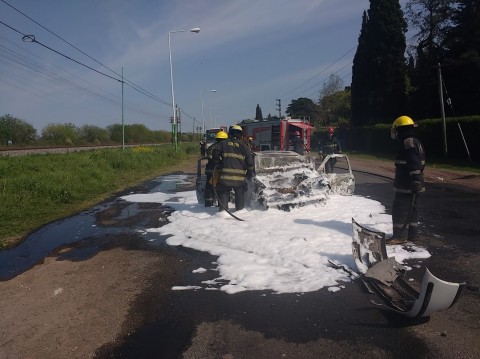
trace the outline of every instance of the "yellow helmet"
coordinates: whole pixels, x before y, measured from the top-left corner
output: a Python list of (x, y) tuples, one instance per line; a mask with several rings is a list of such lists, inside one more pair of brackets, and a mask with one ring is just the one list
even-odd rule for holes
[(252, 141), (253, 139), (254, 138), (250, 136), (249, 138), (248, 136), (248, 140)]
[(404, 126), (412, 125), (415, 126), (415, 124), (413, 120), (409, 117), (407, 116), (399, 116), (393, 123), (393, 127), (397, 127)]
[(237, 125), (232, 125), (230, 129), (232, 130), (236, 130), (243, 131), (241, 126)]
[(391, 138), (395, 140), (396, 139), (398, 139), (398, 133), (397, 129), (398, 127), (407, 126), (412, 126), (416, 127), (416, 125), (412, 119), (410, 117), (406, 116), (400, 116), (393, 122), (391, 130)]
[(217, 139), (226, 139), (228, 138), (228, 134), (222, 130), (218, 132), (217, 131), (216, 138)]

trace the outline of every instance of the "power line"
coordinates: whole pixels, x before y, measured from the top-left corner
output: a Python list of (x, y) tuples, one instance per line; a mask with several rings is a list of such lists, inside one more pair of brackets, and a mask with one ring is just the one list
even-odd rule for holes
[(10, 26), (2, 21), (0, 21), (0, 25), (1, 24), (22, 35), (23, 35), (22, 40), (22, 41), (26, 42), (30, 42), (38, 44), (48, 49), (49, 50), (54, 52), (61, 56), (65, 57), (67, 59), (87, 68), (100, 74), (107, 77), (122, 83), (122, 80), (120, 79), (115, 78), (109, 75), (95, 69), (72, 58), (36, 40), (35, 36), (33, 35), (29, 35), (25, 34), (18, 30)]
[[(321, 81), (317, 83), (312, 86), (311, 86), (300, 93), (300, 94), (304, 93), (309, 90), (313, 88), (314, 87), (318, 86), (321, 82), (325, 82), (330, 77), (326, 77), (328, 78), (325, 78)], [(336, 74), (343, 70), (344, 69), (352, 64), (354, 62), (350, 62), (348, 63), (332, 74)]]
[(283, 97), (288, 94), (300, 88), (327, 70), (343, 58), (355, 49), (358, 47), (356, 46), (354, 46), (344, 54), (330, 64), (312, 77), (298, 86), (282, 94), (280, 97)]
[[(110, 93), (80, 77), (54, 64), (51, 65), (57, 69), (54, 71), (48, 69), (41, 63), (33, 61), (37, 55), (30, 51), (23, 49), (26, 53), (25, 55), (19, 53), (14, 50), (0, 44), (0, 63), (11, 64), (23, 72), (22, 74), (27, 73), (28, 78), (25, 76), (20, 77), (19, 74), (6, 72), (7, 66), (2, 66), (0, 73), (9, 78), (18, 81), (15, 85), (10, 81), (2, 80), (16, 88), (30, 93), (41, 98), (48, 99), (49, 95), (42, 96), (41, 93), (44, 87), (40, 87), (38, 91), (31, 91), (34, 84), (40, 85), (31, 74), (37, 74), (46, 79), (63, 86), (67, 86), (74, 90), (76, 89), (90, 96), (95, 97), (109, 104), (118, 105), (122, 102), (118, 95)], [(155, 117), (159, 115), (146, 111), (140, 107), (127, 101), (126, 104), (127, 110), (140, 114)], [(71, 77), (86, 84), (86, 85), (77, 83), (68, 78)], [(9, 44), (18, 47), (18, 45), (6, 39), (3, 39)], [(55, 100), (51, 97), (50, 100)]]
[[(40, 42), (36, 39), (34, 35), (27, 35), (20, 31), (7, 24), (0, 20), (0, 24), (5, 26), (23, 36), (22, 39), (25, 42), (31, 42), (36, 43), (74, 62), (91, 70), (116, 81), (125, 84), (138, 92), (146, 96), (167, 106), (171, 106), (171, 103), (160, 98), (148, 91), (143, 89), (139, 86), (132, 82), (127, 80), (124, 77), (124, 81), (109, 75), (97, 70), (58, 51)], [(120, 76), (114, 71), (87, 55), (85, 55), (111, 71), (117, 75)], [(58, 37), (76, 49), (84, 54), (86, 54), (62, 38)], [(22, 14), (36, 23), (36, 22), (26, 15), (22, 13)], [(0, 0), (10, 6), (11, 6), (3, 0)], [(50, 30), (46, 29), (47, 31), (51, 32)]]
[(29, 16), (16, 8), (12, 5), (8, 3), (4, 0), (0, 0), (1, 1), (13, 9), (33, 22), (42, 28), (56, 37), (69, 45), (75, 49), (95, 62), (106, 68), (116, 75), (121, 77), (121, 75), (120, 75), (92, 57), (80, 49), (52, 31), (47, 28), (39, 23)]
[[(4, 0), (0, 0), (1, 1), (13, 9), (33, 22), (45, 30), (64, 42), (90, 59), (103, 67), (107, 69), (117, 76), (122, 78), (122, 76), (99, 61), (89, 55), (71, 43), (39, 23), (29, 16)], [(171, 104), (166, 101), (162, 99), (157, 97), (150, 92), (141, 88), (141, 87), (123, 77), (124, 83), (128, 85), (143, 94), (166, 105), (171, 106)]]

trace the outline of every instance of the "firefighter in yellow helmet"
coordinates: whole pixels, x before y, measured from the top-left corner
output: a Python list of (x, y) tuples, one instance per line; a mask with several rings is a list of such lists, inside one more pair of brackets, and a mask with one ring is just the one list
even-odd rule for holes
[(209, 207), (213, 206), (214, 202), (214, 198), (213, 187), (211, 179), (213, 175), (215, 164), (213, 158), (213, 151), (216, 145), (220, 142), (228, 138), (228, 134), (222, 130), (216, 133), (215, 142), (207, 149), (206, 154), (208, 158), (208, 161), (205, 168), (206, 179), (205, 194), (205, 207)]
[(388, 241), (389, 244), (400, 244), (408, 241), (412, 242), (418, 239), (418, 214), (417, 205), (420, 193), (425, 190), (423, 173), (425, 165), (425, 153), (421, 142), (415, 135), (415, 127), (417, 127), (413, 120), (407, 116), (401, 116), (394, 121), (391, 130), (391, 137), (398, 142), (395, 162), (394, 197), (392, 209), (393, 235)]
[(235, 191), (235, 208), (237, 211), (243, 209), (245, 205), (245, 194), (246, 184), (245, 179), (252, 179), (254, 172), (254, 163), (252, 154), (249, 148), (243, 141), (243, 129), (238, 125), (234, 125), (230, 127), (227, 140), (220, 142), (213, 151), (213, 159), (215, 163), (220, 169), (220, 176), (219, 181), (216, 187), (219, 202), (219, 211), (228, 210), (228, 204), (231, 190)]

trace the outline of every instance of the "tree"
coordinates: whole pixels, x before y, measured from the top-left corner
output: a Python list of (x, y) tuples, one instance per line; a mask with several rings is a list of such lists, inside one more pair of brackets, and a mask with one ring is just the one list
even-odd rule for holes
[(263, 119), (262, 111), (258, 103), (256, 107), (256, 111), (255, 120), (258, 121), (262, 121)]
[(471, 115), (480, 113), (480, 88), (478, 85), (480, 82), (480, 23), (478, 20), (480, 17), (480, 2), (477, 0), (464, 0), (462, 1), (457, 1), (455, 7), (452, 11), (452, 25), (445, 37), (445, 46), (446, 48), (445, 59), (442, 66), (444, 82), (448, 90), (449, 97), (453, 100), (452, 105), (455, 109), (455, 113), (450, 112), (451, 115)]
[(370, 9), (363, 14), (359, 43), (353, 62), (351, 103), (352, 109), (352, 124), (356, 126), (369, 124), (384, 123), (387, 118), (389, 121), (405, 111), (406, 101), (406, 65), (404, 56), (406, 47), (405, 36), (407, 26), (398, 0), (370, 0)]
[(328, 125), (335, 124), (339, 121), (345, 122), (350, 120), (351, 116), (351, 93), (350, 88), (342, 89), (343, 82), (339, 76), (332, 74), (327, 82), (323, 86), (322, 90), (320, 92), (319, 107), (318, 105), (319, 113), (319, 119), (320, 117), (319, 125), (323, 126)]
[(337, 91), (333, 93), (322, 98), (319, 105), (321, 122), (320, 121), (320, 125), (323, 126), (334, 125), (338, 127), (340, 123), (343, 125), (350, 122), (351, 114), (351, 92), (349, 86), (343, 90)]
[(342, 90), (343, 86), (343, 82), (341, 78), (337, 75), (331, 74), (327, 82), (323, 84), (323, 88), (320, 92), (320, 96), (319, 101), (320, 103), (323, 97), (324, 98), (334, 94), (337, 92)]
[(6, 114), (0, 117), (0, 145), (6, 145), (10, 144), (19, 145), (23, 145), (31, 143), (35, 141), (37, 137), (36, 129), (32, 125), (25, 121), (14, 117), (8, 114)]
[(312, 124), (318, 123), (319, 119), (319, 110), (318, 105), (314, 103), (311, 99), (307, 98), (299, 98), (296, 100), (292, 100), (290, 104), (288, 105), (286, 110), (286, 114), (293, 118), (299, 118), (309, 120)]
[(454, 0), (409, 0), (406, 5), (406, 13), (410, 26), (414, 31), (417, 44), (414, 49), (416, 55), (414, 70), (409, 70), (411, 78), (412, 89), (411, 100), (411, 113), (414, 117), (423, 118), (439, 115), (439, 103), (431, 99), (438, 99), (438, 64), (444, 59), (445, 53), (445, 44), (446, 36), (451, 25), (451, 17)]
[(92, 125), (85, 125), (79, 128), (79, 138), (82, 142), (90, 144), (104, 144), (110, 142), (110, 135), (108, 130)]
[(79, 143), (79, 130), (74, 124), (70, 123), (64, 124), (49, 124), (42, 130), (42, 134), (41, 139), (48, 144), (53, 145), (74, 145)]

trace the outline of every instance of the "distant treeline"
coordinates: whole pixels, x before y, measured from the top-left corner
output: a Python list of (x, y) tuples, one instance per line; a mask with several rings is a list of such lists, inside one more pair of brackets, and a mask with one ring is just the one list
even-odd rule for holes
[[(0, 117), (0, 147), (7, 146), (68, 146), (89, 145), (112, 144), (120, 144), (124, 141), (127, 144), (150, 143), (167, 143), (172, 141), (171, 132), (162, 130), (152, 131), (142, 124), (131, 124), (123, 126), (120, 124), (114, 124), (103, 128), (93, 125), (85, 125), (78, 127), (74, 124), (70, 123), (60, 124), (49, 124), (38, 134), (36, 129), (29, 123), (23, 120), (7, 114)], [(191, 133), (189, 134), (181, 134), (181, 142), (191, 142), (201, 136), (195, 133), (195, 139)]]

